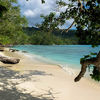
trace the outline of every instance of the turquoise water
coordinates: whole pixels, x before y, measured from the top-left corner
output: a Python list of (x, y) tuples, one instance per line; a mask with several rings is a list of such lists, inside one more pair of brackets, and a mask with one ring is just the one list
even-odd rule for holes
[(85, 55), (86, 55), (91, 52), (98, 52), (100, 49), (100, 47), (93, 48), (89, 45), (48, 45), (50, 46), (46, 45), (19, 45), (12, 47), (19, 50), (20, 50), (24, 51), (22, 50), (29, 52), (27, 53), (38, 55), (42, 57), (42, 58), (46, 58), (44, 59), (46, 60), (50, 61), (49, 60), (56, 63), (57, 64), (64, 65), (64, 66), (66, 65), (73, 68), (79, 68), (80, 66), (80, 58), (81, 58)]

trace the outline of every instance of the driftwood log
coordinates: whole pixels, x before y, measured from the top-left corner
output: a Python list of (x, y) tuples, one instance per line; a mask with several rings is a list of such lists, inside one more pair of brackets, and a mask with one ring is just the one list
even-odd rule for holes
[(12, 58), (10, 57), (0, 56), (0, 61), (5, 64), (15, 64), (19, 63), (20, 59)]
[(3, 52), (4, 51), (4, 47), (1, 47), (0, 45), (0, 51)]
[(81, 69), (80, 73), (79, 74), (74, 80), (76, 82), (80, 80), (84, 75), (88, 66), (92, 64), (93, 65), (98, 69), (99, 72), (100, 70), (100, 52), (99, 52), (96, 57), (95, 57), (88, 59), (85, 60), (80, 62), (81, 66), (82, 66)]

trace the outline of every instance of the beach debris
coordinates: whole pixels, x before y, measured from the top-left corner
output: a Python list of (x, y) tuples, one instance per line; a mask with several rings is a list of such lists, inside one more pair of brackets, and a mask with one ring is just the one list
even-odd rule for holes
[(19, 63), (20, 59), (13, 58), (9, 57), (3, 56), (0, 55), (0, 61), (5, 64), (15, 64)]
[(0, 45), (0, 51), (3, 52), (4, 51), (4, 47)]
[(22, 51), (23, 53), (27, 53), (27, 51)]
[(0, 47), (0, 51), (3, 52), (4, 50), (5, 49)]
[(14, 52), (18, 51), (20, 50), (13, 49), (9, 49), (9, 51)]

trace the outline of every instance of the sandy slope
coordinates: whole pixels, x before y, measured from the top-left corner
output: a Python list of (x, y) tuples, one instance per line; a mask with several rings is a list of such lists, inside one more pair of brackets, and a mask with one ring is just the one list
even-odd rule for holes
[[(36, 60), (35, 57), (32, 59), (24, 54), (16, 52), (16, 53), (9, 52), (8, 50), (3, 53), (0, 53), (0, 54), (4, 54), (10, 56), (16, 57), (21, 59), (20, 63), (15, 65), (7, 65), (0, 63), (1, 66), (5, 67), (5, 69), (9, 70), (7, 75), (6, 76), (6, 72), (4, 76), (6, 80), (0, 79), (0, 91), (4, 91), (4, 89), (3, 87), (7, 88), (7, 91), (9, 87), (11, 91), (13, 91), (13, 95), (17, 96), (16, 95), (16, 93), (19, 93), (18, 97), (19, 96), (21, 98), (19, 99), (17, 97), (17, 99), (13, 97), (15, 99), (11, 99), (12, 98), (12, 94), (7, 94), (9, 98), (9, 99), (8, 99), (4, 96), (0, 95), (0, 98), (4, 98), (3, 100), (49, 100), (49, 99), (52, 100), (100, 100), (100, 85), (95, 83), (95, 82), (87, 80), (88, 79), (83, 78), (78, 82), (76, 83), (72, 80), (74, 80), (75, 76), (71, 76), (57, 65), (52, 65), (44, 63), (41, 62)], [(12, 90), (14, 89), (11, 88), (14, 87), (16, 88), (16, 92)], [(20, 96), (19, 95), (21, 95), (20, 93), (24, 93), (22, 97)], [(31, 94), (32, 98), (28, 97), (28, 95), (30, 96)], [(0, 72), (2, 75), (3, 73), (3, 71)], [(11, 76), (8, 74), (11, 74), (13, 75)], [(12, 74), (12, 71), (15, 72)], [(5, 92), (0, 92), (0, 93), (4, 93)], [(7, 83), (6, 84), (6, 85), (3, 84)], [(8, 77), (9, 75), (10, 77)]]

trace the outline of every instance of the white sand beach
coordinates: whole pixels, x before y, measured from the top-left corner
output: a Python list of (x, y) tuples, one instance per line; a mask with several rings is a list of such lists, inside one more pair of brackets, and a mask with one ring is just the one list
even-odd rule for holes
[(25, 56), (25, 54), (24, 53), (16, 52), (11, 52), (8, 50), (3, 51), (5, 52), (0, 52), (0, 55), (4, 55), (13, 57), (18, 58), (20, 58), (20, 63), (18, 64), (13, 65), (9, 64), (4, 64), (0, 62), (0, 100), (100, 100), (100, 85), (97, 83), (93, 81), (91, 81), (85, 78), (85, 77), (80, 80), (79, 82), (75, 83), (74, 80), (75, 76), (71, 76), (60, 67), (56, 65), (44, 63), (39, 61), (34, 58), (35, 59), (31, 59), (29, 56)]

